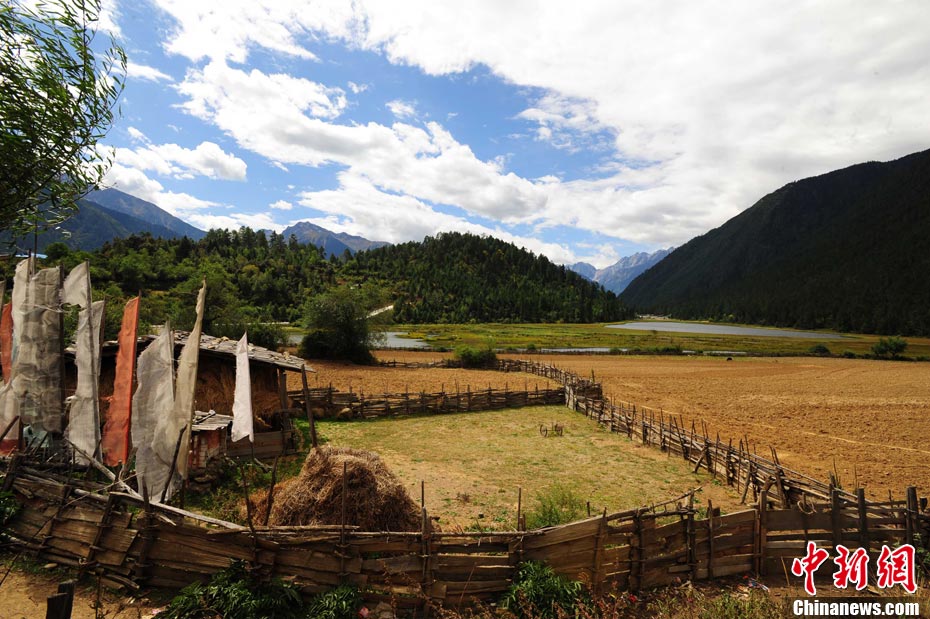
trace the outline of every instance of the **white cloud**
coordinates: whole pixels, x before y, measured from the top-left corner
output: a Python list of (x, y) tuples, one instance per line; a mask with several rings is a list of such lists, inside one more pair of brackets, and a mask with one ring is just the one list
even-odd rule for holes
[(501, 227), (491, 227), (471, 222), (462, 217), (437, 211), (429, 205), (411, 196), (391, 194), (381, 191), (365, 178), (346, 172), (339, 175), (340, 187), (334, 190), (308, 191), (300, 193), (299, 204), (326, 213), (322, 218), (304, 219), (333, 231), (359, 235), (372, 240), (401, 242), (443, 232), (454, 231), (493, 236), (546, 256), (559, 263), (571, 263), (578, 260), (576, 254), (565, 245), (544, 242), (536, 238), (515, 235)]
[(269, 205), (269, 208), (279, 210), (289, 211), (293, 209), (293, 204), (287, 201), (283, 200), (278, 200), (273, 203)]
[(136, 168), (143, 171), (153, 171), (160, 175), (187, 179), (196, 176), (227, 180), (245, 180), (247, 167), (246, 163), (237, 157), (224, 151), (214, 142), (203, 142), (193, 149), (188, 149), (172, 143), (159, 145), (151, 144), (147, 137), (137, 129), (131, 127), (127, 130), (134, 141), (142, 142), (143, 146), (134, 149), (122, 148), (115, 149), (115, 160), (126, 167)]
[(353, 94), (359, 94), (369, 89), (369, 85), (364, 83), (360, 84), (350, 81), (347, 84), (348, 87)]
[(140, 170), (122, 165), (115, 162), (108, 171), (104, 180), (104, 185), (114, 187), (132, 195), (153, 203), (175, 216), (188, 221), (192, 211), (207, 209), (222, 206), (218, 203), (197, 198), (189, 194), (167, 191), (159, 182), (149, 178)]
[[(930, 80), (930, 39), (925, 32), (930, 10), (922, 0), (907, 0), (883, 7), (859, 0), (843, 4), (812, 2), (782, 6), (760, 0), (716, 5), (679, 0), (660, 3), (586, 2), (567, 10), (562, 4), (477, 0), (467, 3), (416, 0), (400, 3), (326, 0), (307, 12), (299, 0), (236, 0), (234, 4), (156, 0), (179, 21), (167, 49), (196, 60), (211, 59), (203, 71), (190, 73), (180, 91), (190, 99), (185, 109), (232, 134), (239, 144), (276, 162), (310, 165), (339, 164), (379, 189), (408, 199), (457, 205), (470, 212), (505, 221), (525, 221), (542, 226), (571, 225), (653, 245), (677, 244), (722, 222), (786, 182), (866, 160), (888, 159), (928, 147), (930, 138), (925, 108)], [(356, 47), (380, 51), (394, 62), (415, 66), (430, 74), (449, 74), (483, 64), (510, 84), (540, 88), (548, 93), (520, 114), (535, 125), (535, 137), (566, 149), (589, 148), (588, 138), (607, 135), (614, 155), (594, 179), (536, 182), (500, 172), (493, 162), (482, 161), (435, 122), (425, 127), (333, 124), (346, 105), (321, 85), (306, 82), (297, 90), (314, 94), (316, 107), (292, 92), (281, 77), (229, 69), (222, 60), (245, 61), (251, 49), (261, 47), (305, 59), (313, 56), (300, 42), (314, 36), (341, 39)]]
[(128, 77), (141, 79), (154, 82), (163, 81), (172, 82), (173, 80), (170, 76), (156, 68), (150, 66), (144, 65), (129, 61), (126, 68)]
[(244, 226), (255, 230), (266, 229), (281, 232), (287, 227), (275, 222), (269, 213), (233, 213), (226, 215), (213, 215), (205, 213), (191, 213), (188, 217), (188, 222), (197, 227), (205, 230), (218, 228), (223, 229), (237, 229)]
[(414, 119), (417, 115), (417, 110), (414, 102), (409, 102), (398, 99), (394, 99), (386, 103), (385, 105), (397, 119)]
[(253, 151), (279, 164), (299, 164), (317, 166), (334, 163), (349, 167), (356, 175), (365, 176), (380, 188), (436, 203), (455, 205), (474, 213), (514, 221), (532, 215), (544, 206), (545, 198), (532, 182), (510, 173), (503, 175), (494, 161), (480, 161), (468, 146), (458, 142), (439, 123), (429, 122), (424, 129), (400, 122), (388, 127), (375, 123), (348, 125), (330, 123), (323, 120), (336, 116), (346, 105), (343, 93), (306, 80), (280, 75), (268, 75), (254, 69), (248, 73), (212, 62), (202, 71), (191, 72), (177, 90), (190, 98), (181, 106), (190, 113), (214, 124), (237, 140), (240, 146)]

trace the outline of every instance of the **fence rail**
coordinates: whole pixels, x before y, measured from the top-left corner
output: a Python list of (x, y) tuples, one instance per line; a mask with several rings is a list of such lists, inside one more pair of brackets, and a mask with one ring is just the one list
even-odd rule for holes
[[(360, 586), (367, 601), (392, 600), (400, 609), (425, 609), (430, 603), (454, 607), (496, 597), (508, 589), (518, 565), (527, 560), (544, 561), (566, 577), (584, 579), (596, 589), (612, 584), (631, 590), (750, 572), (782, 571), (785, 561), (802, 555), (808, 540), (833, 549), (839, 544), (862, 547), (874, 556), (882, 545), (930, 541), (930, 514), (914, 488), (908, 488), (904, 501), (868, 502), (862, 489), (852, 494), (782, 466), (773, 451), (771, 461), (749, 452), (748, 444), (723, 443), (663, 412), (605, 400), (599, 383), (549, 365), (523, 361), (501, 361), (497, 369), (532, 373), (559, 381), (561, 401), (616, 433), (678, 455), (738, 489), (749, 506), (746, 510), (723, 515), (709, 503), (705, 512), (694, 509), (692, 493), (662, 505), (608, 514), (549, 529), (470, 533), (435, 532), (424, 508), (420, 532), (364, 532), (347, 525), (248, 528), (146, 501), (49, 471), (39, 471), (13, 458), (2, 487), (14, 490), (24, 507), (2, 533), (9, 543), (47, 560), (99, 574), (107, 583), (136, 589), (141, 586), (180, 587), (224, 569), (233, 558), (245, 561), (260, 573), (291, 578), (309, 595), (346, 582)], [(388, 397), (368, 406), (357, 402), (359, 415), (418, 413), (416, 394), (409, 394), (400, 407)], [(493, 391), (483, 403), (510, 405), (514, 400)]]

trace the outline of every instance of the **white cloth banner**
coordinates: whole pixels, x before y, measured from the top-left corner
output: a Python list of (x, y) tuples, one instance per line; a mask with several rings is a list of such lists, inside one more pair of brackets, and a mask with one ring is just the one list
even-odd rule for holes
[(137, 449), (135, 467), (140, 483), (144, 483), (151, 498), (157, 501), (170, 481), (169, 476), (177, 440), (185, 422), (176, 417), (174, 403), (174, 335), (167, 324), (161, 334), (139, 355), (136, 369), (137, 389), (132, 399), (133, 421), (131, 428), (132, 444)]
[(62, 303), (72, 305), (76, 305), (82, 308), (86, 308), (90, 302), (90, 296), (91, 288), (88, 262), (85, 261), (74, 268), (69, 274), (65, 280), (62, 289)]
[(200, 345), (206, 288), (205, 281), (198, 295), (196, 310), (196, 318), (194, 326), (179, 357), (175, 398), (175, 414), (179, 421), (188, 424), (187, 441), (182, 447), (178, 455), (177, 470), (185, 481), (188, 475), (188, 461), (191, 442), (191, 429), (194, 417), (194, 401), (196, 389)]
[(254, 443), (253, 416), (251, 396), (250, 370), (249, 366), (247, 333), (237, 343), (236, 352), (236, 380), (233, 407), (233, 421), (231, 437), (234, 442), (246, 437)]
[(12, 295), (12, 314), (14, 326), (12, 352), (12, 361), (15, 368), (17, 352), (27, 311), (26, 307), (29, 296), (29, 286), (35, 259), (29, 258), (18, 263), (15, 270)]
[[(33, 426), (36, 432), (60, 432), (62, 428), (61, 377), (61, 311), (60, 302), (61, 274), (59, 266), (41, 270), (28, 280), (27, 289), (18, 345), (14, 349), (15, 360), (13, 366), (13, 389), (20, 401), (22, 423)], [(17, 330), (14, 315), (14, 338)]]
[[(105, 301), (98, 301), (91, 304), (91, 308), (80, 311), (76, 340), (75, 364), (77, 369), (77, 384), (75, 393), (70, 401), (68, 426), (65, 431), (65, 437), (70, 443), (89, 455), (94, 455), (100, 441), (100, 423), (97, 391), (101, 338), (101, 326), (104, 314)], [(78, 452), (74, 458), (83, 465), (90, 462)], [(93, 318), (88, 321), (89, 313)]]

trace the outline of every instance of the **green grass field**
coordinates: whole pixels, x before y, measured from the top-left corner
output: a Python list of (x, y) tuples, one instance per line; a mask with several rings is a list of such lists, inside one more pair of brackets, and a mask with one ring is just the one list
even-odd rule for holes
[[(823, 345), (834, 355), (842, 355), (847, 352), (857, 355), (868, 355), (881, 337), (876, 335), (842, 334), (843, 339), (805, 339), (781, 337), (757, 337), (658, 332), (654, 331), (629, 331), (609, 328), (604, 324), (509, 324), (488, 323), (480, 324), (396, 325), (395, 329), (408, 331), (409, 336), (426, 340), (432, 347), (451, 348), (461, 345), (484, 347), (523, 349), (531, 348), (579, 348), (598, 347), (637, 350), (645, 353), (677, 348), (701, 352), (715, 350), (737, 351), (760, 355), (808, 355), (814, 346)], [(908, 347), (904, 354), (908, 358), (930, 357), (930, 338), (908, 338)]]
[[(612, 512), (670, 499), (700, 485), (706, 490), (698, 495), (701, 506), (710, 498), (715, 503), (731, 510), (737, 508), (739, 498), (705, 474), (696, 474), (681, 460), (602, 429), (595, 422), (559, 406), (511, 410), (357, 421), (323, 421), (318, 424), (319, 433), (331, 444), (376, 451), (402, 481), (415, 501), (420, 499), (420, 482), (425, 481), (426, 505), (432, 516), (439, 515), (442, 528), (513, 528), (516, 516), (519, 488), (523, 488), (523, 513), (534, 511), (537, 497), (557, 488), (578, 498), (583, 508), (578, 517), (586, 516), (588, 501), (593, 513)], [(555, 422), (564, 426), (563, 436), (542, 436), (540, 426), (551, 428)]]

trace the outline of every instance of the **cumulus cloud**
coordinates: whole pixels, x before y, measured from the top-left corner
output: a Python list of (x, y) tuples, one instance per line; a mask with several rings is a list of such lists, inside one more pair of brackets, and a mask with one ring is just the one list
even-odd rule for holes
[(344, 94), (307, 80), (280, 75), (268, 75), (256, 69), (248, 72), (211, 62), (203, 71), (193, 71), (177, 89), (189, 99), (181, 106), (189, 113), (213, 123), (235, 139), (240, 145), (277, 163), (310, 165), (341, 164), (386, 190), (433, 202), (455, 205), (474, 213), (514, 221), (530, 216), (544, 205), (545, 198), (533, 183), (512, 173), (502, 173), (497, 162), (479, 160), (468, 145), (460, 143), (440, 124), (431, 121), (422, 128), (399, 122), (389, 127), (376, 123), (347, 125), (325, 122), (340, 113), (345, 106)]
[(273, 203), (269, 205), (269, 208), (278, 210), (289, 211), (293, 209), (293, 204), (287, 201), (283, 200), (278, 200)]
[[(326, 0), (307, 12), (299, 0), (238, 0), (221, 3), (155, 0), (178, 21), (166, 44), (168, 50), (208, 64), (189, 73), (179, 91), (188, 98), (185, 110), (221, 127), (242, 145), (276, 162), (309, 165), (339, 164), (383, 194), (422, 203), (449, 204), (503, 222), (529, 222), (542, 227), (569, 225), (655, 245), (678, 244), (719, 224), (786, 182), (867, 160), (888, 159), (928, 147), (930, 127), (926, 120), (927, 85), (930, 81), (930, 41), (923, 26), (930, 16), (926, 2), (904, 1), (882, 10), (867, 2), (794, 4), (788, 8), (762, 1), (714, 5), (678, 0), (660, 3), (598, 2), (579, 5), (568, 11), (560, 4), (477, 0), (467, 3), (414, 0), (402, 3)], [(393, 62), (413, 66), (432, 76), (456, 73), (481, 64), (512, 85), (535, 87), (548, 94), (529, 104), (519, 117), (533, 124), (535, 137), (565, 150), (609, 146), (611, 156), (590, 179), (533, 181), (506, 173), (492, 161), (482, 161), (437, 123), (425, 127), (335, 124), (346, 104), (322, 85), (229, 68), (225, 61), (243, 62), (259, 47), (305, 60), (314, 57), (301, 43), (315, 36), (344, 41), (350, 46), (382, 53)]]
[(417, 117), (417, 111), (414, 103), (405, 101), (399, 99), (395, 99), (386, 103), (385, 105), (391, 112), (394, 116), (400, 119), (411, 119)]
[(188, 149), (172, 143), (156, 145), (151, 143), (142, 132), (130, 126), (128, 131), (133, 139), (144, 144), (134, 149), (115, 148), (115, 160), (124, 166), (144, 171), (152, 171), (160, 175), (186, 179), (201, 176), (214, 179), (233, 180), (245, 180), (247, 167), (246, 163), (237, 157), (224, 151), (214, 142), (203, 142), (193, 149)]
[(180, 192), (166, 191), (163, 185), (157, 181), (150, 178), (141, 170), (118, 163), (114, 163), (109, 169), (104, 180), (105, 185), (110, 186), (157, 205), (171, 214), (189, 222), (191, 212), (223, 206), (216, 202), (200, 199), (186, 193)]
[(221, 215), (216, 215), (205, 213), (195, 212), (188, 216), (188, 222), (197, 227), (205, 230), (212, 229), (237, 229), (244, 226), (256, 230), (264, 229), (281, 232), (287, 227), (275, 222), (269, 213), (233, 213)]
[(163, 81), (169, 82), (173, 81), (170, 76), (156, 68), (129, 61), (126, 67), (128, 77), (133, 78), (156, 82)]

